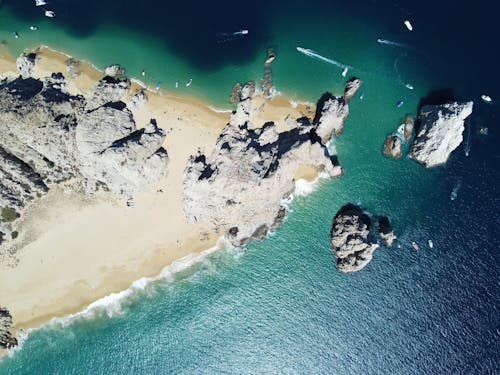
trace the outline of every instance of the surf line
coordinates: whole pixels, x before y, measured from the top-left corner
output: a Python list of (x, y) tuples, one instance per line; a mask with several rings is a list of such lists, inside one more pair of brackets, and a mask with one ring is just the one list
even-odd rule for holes
[(343, 69), (354, 69), (354, 67), (344, 64), (332, 59), (325, 57), (310, 49), (300, 47), (296, 47), (297, 51), (305, 55), (314, 59), (320, 60), (336, 66)]

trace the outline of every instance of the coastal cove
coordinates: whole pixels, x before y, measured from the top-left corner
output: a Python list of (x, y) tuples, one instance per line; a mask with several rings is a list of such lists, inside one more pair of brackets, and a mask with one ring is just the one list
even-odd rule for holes
[[(500, 371), (498, 317), (500, 301), (498, 243), (499, 169), (497, 85), (485, 78), (489, 51), (478, 51), (478, 75), (466, 73), (471, 55), (458, 62), (452, 52), (429, 38), (430, 29), (423, 26), (435, 17), (407, 4), (379, 4), (375, 0), (304, 8), (279, 2), (237, 17), (227, 4), (213, 5), (221, 13), (211, 20), (195, 14), (188, 32), (178, 12), (185, 4), (172, 10), (172, 22), (162, 26), (160, 7), (155, 12), (145, 6), (127, 26), (133, 10), (128, 1), (111, 17), (113, 5), (105, 4), (97, 17), (79, 21), (62, 1), (54, 0), (55, 19), (42, 19), (36, 7), (4, 1), (0, 11), (0, 91), (16, 94), (7, 86), (20, 75), (15, 58), (22, 53), (37, 53), (30, 77), (43, 82), (43, 90), (68, 91), (79, 127), (88, 123), (86, 118), (100, 111), (132, 120), (136, 125), (111, 139), (111, 149), (124, 150), (128, 161), (109, 165), (102, 178), (127, 167), (130, 155), (148, 145), (147, 135), (162, 142), (154, 154), (165, 159), (154, 168), (140, 168), (159, 178), (146, 178), (131, 194), (120, 191), (129, 181), (92, 190), (92, 171), (77, 166), (75, 179), (51, 185), (49, 191), (29, 203), (16, 224), (22, 229), (10, 243), (16, 245), (0, 254), (0, 306), (9, 309), (20, 345), (0, 358), (0, 374), (60, 373), (392, 373), (493, 373)], [(470, 102), (471, 115), (464, 117), (463, 137), (445, 163), (428, 169), (407, 156), (414, 139), (398, 135), (398, 129), (426, 103), (444, 101)], [(389, 217), (395, 236), (392, 248), (379, 239), (362, 271), (347, 275), (338, 272), (330, 237), (335, 214), (349, 202), (363, 208), (374, 223), (381, 217)], [(392, 158), (382, 152), (387, 139), (400, 142), (402, 156)], [(346, 98), (343, 86), (355, 76), (363, 81), (352, 97)], [(335, 126), (322, 128), (322, 109), (331, 108)], [(261, 82), (271, 69), (272, 96), (262, 95)], [(104, 79), (109, 64), (119, 64), (126, 70), (113, 75)], [(0, 114), (12, 128), (19, 120), (0, 107)], [(411, 19), (416, 29), (410, 33), (395, 14)], [(248, 37), (228, 38), (228, 31), (249, 29)], [(125, 82), (129, 78), (126, 94), (118, 100), (115, 89)], [(242, 83), (234, 103), (228, 102), (234, 83)], [(379, 44), (376, 37), (387, 38), (407, 47)], [(277, 54), (271, 65), (264, 62), (269, 47)], [(492, 104), (480, 100), (483, 92), (493, 96)], [(96, 12), (97, 2), (90, 1), (86, 12)], [(59, 160), (61, 165), (74, 163), (72, 158)], [(62, 71), (65, 80), (50, 75)], [(101, 168), (97, 157), (91, 169)], [(453, 27), (455, 19), (439, 27)], [(342, 66), (349, 66), (344, 78)]]

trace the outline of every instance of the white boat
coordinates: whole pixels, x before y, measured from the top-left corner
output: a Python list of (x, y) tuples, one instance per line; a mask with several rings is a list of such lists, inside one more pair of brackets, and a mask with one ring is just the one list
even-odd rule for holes
[(407, 28), (409, 31), (413, 31), (413, 27), (409, 20), (405, 20), (404, 23), (404, 24)]
[(482, 96), (481, 94), (481, 99), (486, 102), (491, 102), (492, 100), (493, 99), (489, 96), (484, 94)]
[(175, 86), (177, 89), (179, 86), (179, 81), (176, 81)]
[(429, 247), (432, 249), (433, 247), (433, 241), (429, 239), (428, 242)]
[(47, 4), (45, 0), (35, 0), (35, 6), (42, 6)]
[(241, 30), (240, 30), (233, 33), (233, 35), (247, 35), (249, 32), (249, 30), (245, 29)]
[(406, 83), (405, 86), (407, 88), (410, 90), (413, 90), (414, 88), (410, 83)]
[(412, 246), (415, 250), (419, 250), (419, 245), (415, 242), (413, 240), (412, 245)]
[(55, 12), (50, 10), (46, 10), (44, 14), (46, 15), (44, 16), (51, 18), (55, 17)]
[(192, 83), (192, 79), (191, 79), (186, 83), (186, 87), (189, 87)]
[(18, 39), (19, 38), (19, 34), (17, 32), (13, 32), (13, 34), (14, 38)]
[(342, 74), (341, 72), (342, 77), (346, 77), (348, 71), (348, 67), (345, 67), (342, 72)]
[(33, 25), (34, 26), (30, 26), (30, 30), (35, 31), (39, 30), (38, 29), (38, 27)]

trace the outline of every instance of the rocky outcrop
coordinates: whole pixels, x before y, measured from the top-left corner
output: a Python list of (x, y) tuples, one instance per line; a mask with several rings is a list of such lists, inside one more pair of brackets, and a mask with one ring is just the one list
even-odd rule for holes
[(165, 134), (153, 121), (143, 129), (137, 129), (132, 114), (123, 102), (117, 101), (126, 93), (129, 86), (129, 80), (106, 77), (97, 84), (88, 97), (70, 95), (66, 90), (66, 82), (61, 73), (40, 80), (20, 77), (0, 83), (0, 208), (2, 212), (0, 219), (0, 233), (14, 232), (11, 224), (30, 200), (40, 197), (48, 191), (51, 185), (65, 181), (67, 187), (79, 190), (86, 187), (88, 191), (95, 191), (99, 186), (114, 193), (130, 196), (144, 186), (165, 174), (168, 160), (166, 151), (161, 147)]
[(408, 113), (405, 117), (404, 123), (403, 134), (403, 138), (405, 142), (408, 142), (412, 135), (414, 128), (414, 119), (412, 115)]
[(131, 110), (135, 110), (142, 106), (143, 105), (148, 102), (148, 97), (146, 94), (144, 89), (138, 89), (134, 94), (128, 106)]
[(252, 100), (249, 89), (245, 86), (242, 90), (241, 99), (228, 124), (223, 130), (211, 155), (199, 154), (192, 157), (187, 166), (184, 179), (184, 209), (189, 222), (202, 220), (211, 222), (218, 228), (226, 232), (230, 241), (235, 245), (243, 245), (252, 238), (261, 238), (274, 226), (282, 220), (284, 212), (280, 201), (294, 189), (294, 177), (299, 165), (312, 165), (334, 177), (341, 174), (341, 168), (335, 164), (335, 158), (330, 154), (318, 134), (318, 126), (305, 117), (297, 120), (291, 129), (279, 133), (273, 121), (262, 125), (251, 123), (250, 112)]
[(456, 149), (463, 140), (464, 122), (467, 117), (472, 113), (473, 103), (471, 102), (459, 103), (455, 102), (453, 103), (438, 105), (430, 105), (422, 107), (418, 116), (419, 128), (410, 150), (410, 157), (427, 167), (431, 167), (445, 163), (452, 151)]
[(34, 53), (22, 53), (16, 60), (16, 64), (17, 68), (19, 71), (20, 75), (24, 78), (30, 77), (32, 73), (33, 68), (35, 67), (36, 59), (36, 54)]
[(396, 237), (395, 235), (389, 219), (387, 216), (381, 216), (378, 220), (378, 224), (377, 228), (380, 236), (385, 243), (388, 248), (392, 247), (392, 245)]
[(359, 78), (352, 78), (347, 83), (344, 92), (344, 96), (340, 97), (336, 97), (329, 93), (323, 94), (318, 103), (316, 108), (316, 112), (313, 123), (316, 128), (316, 131), (322, 142), (325, 144), (330, 140), (333, 133), (337, 136), (341, 134), (344, 124), (344, 122), (349, 112), (348, 102), (359, 88), (362, 82)]
[(120, 66), (122, 65), (117, 64), (113, 64), (108, 66), (104, 69), (104, 74), (105, 76), (116, 77), (116, 76), (125, 74), (125, 69)]
[(394, 158), (398, 158), (402, 156), (402, 152), (401, 145), (402, 143), (400, 138), (396, 135), (391, 134), (386, 137), (383, 148), (383, 152), (386, 156)]
[(347, 102), (353, 97), (359, 88), (361, 86), (362, 82), (359, 78), (354, 77), (350, 79), (347, 82), (344, 92), (344, 101)]
[(10, 331), (13, 323), (12, 318), (8, 310), (4, 307), (0, 307), (0, 348), (5, 349), (9, 349), (16, 346), (18, 343), (16, 338), (12, 335)]
[(338, 270), (343, 273), (348, 273), (358, 271), (365, 267), (371, 261), (373, 252), (379, 245), (372, 240), (370, 233), (371, 220), (369, 216), (359, 207), (349, 203), (341, 208), (337, 213), (334, 218), (330, 235), (331, 245), (337, 257), (336, 265)]

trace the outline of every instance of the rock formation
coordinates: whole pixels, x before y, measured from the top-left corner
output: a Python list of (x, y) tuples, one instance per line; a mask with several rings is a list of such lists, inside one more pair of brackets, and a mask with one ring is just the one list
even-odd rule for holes
[(445, 163), (452, 151), (456, 149), (463, 140), (464, 122), (467, 117), (472, 113), (473, 103), (469, 102), (461, 103), (454, 102), (449, 104), (439, 105), (430, 105), (422, 107), (418, 116), (419, 126), (418, 130), (410, 151), (410, 157), (427, 167), (431, 167)]
[(395, 233), (394, 235), (393, 229), (387, 216), (381, 216), (378, 220), (378, 231), (382, 239), (385, 243), (388, 248), (392, 247), (393, 242), (396, 238)]
[(16, 64), (17, 68), (19, 71), (21, 76), (24, 78), (30, 77), (36, 62), (36, 54), (34, 53), (22, 53), (16, 60)]
[(404, 124), (403, 137), (405, 142), (408, 142), (413, 132), (414, 126), (414, 119), (412, 115), (411, 114), (407, 114), (405, 117)]
[(397, 135), (391, 134), (386, 137), (383, 148), (383, 152), (386, 156), (394, 158), (398, 158), (402, 156), (401, 144), (402, 144), (401, 140)]
[(345, 102), (348, 102), (355, 94), (359, 88), (361, 86), (362, 82), (359, 78), (354, 77), (350, 79), (349, 79), (346, 85), (344, 92), (344, 98)]
[(358, 271), (365, 267), (371, 261), (373, 252), (379, 245), (371, 239), (370, 232), (371, 221), (369, 216), (359, 207), (350, 203), (343, 206), (337, 213), (334, 218), (330, 235), (332, 249), (334, 250), (337, 257), (336, 265), (338, 270), (343, 273), (348, 273)]
[[(335, 159), (328, 151), (322, 138), (317, 135), (320, 128), (325, 139), (329, 139), (330, 134), (322, 128), (325, 121), (341, 125), (347, 113), (345, 109), (341, 111), (326, 111), (322, 121), (313, 122), (305, 117), (297, 120), (292, 128), (279, 133), (274, 123), (270, 122), (260, 125), (252, 123), (250, 116), (252, 98), (246, 85), (242, 90), (241, 99), (228, 124), (223, 130), (211, 155), (199, 154), (192, 157), (187, 166), (184, 179), (184, 209), (189, 222), (200, 220), (212, 222), (215, 226), (228, 233), (228, 237), (234, 245), (243, 245), (252, 238), (260, 238), (266, 234), (268, 230), (282, 220), (284, 212), (280, 201), (294, 189), (294, 177), (299, 165), (312, 165), (334, 177), (341, 175), (341, 168), (335, 164)], [(343, 98), (333, 98), (334, 102), (346, 109)]]
[(104, 69), (104, 74), (105, 76), (116, 77), (116, 76), (125, 74), (125, 69), (120, 66), (122, 65), (117, 64), (113, 64), (108, 66)]
[(355, 95), (362, 82), (356, 78), (352, 78), (347, 83), (345, 88), (343, 97), (336, 97), (329, 93), (324, 93), (317, 104), (316, 113), (312, 124), (316, 127), (316, 132), (321, 139), (322, 143), (325, 144), (330, 140), (333, 133), (338, 136), (342, 131), (344, 123), (349, 111), (349, 108), (347, 103), (350, 98)]
[(8, 349), (13, 347), (17, 345), (17, 339), (11, 334), (10, 330), (12, 326), (12, 318), (9, 312), (6, 308), (0, 307), (0, 348), (4, 349)]
[(165, 175), (168, 158), (166, 152), (161, 146), (165, 135), (153, 119), (144, 129), (137, 129), (131, 112), (120, 99), (127, 93), (131, 83), (127, 80), (105, 77), (99, 81), (88, 97), (70, 95), (65, 89), (66, 83), (62, 74), (58, 73), (41, 80), (21, 77), (0, 82), (0, 207), (2, 214), (0, 218), (0, 233), (5, 234), (13, 230), (12, 223), (29, 201), (46, 193), (51, 185), (65, 181), (68, 186), (78, 190), (83, 186), (92, 192), (99, 186), (114, 193), (130, 196), (141, 187)]

